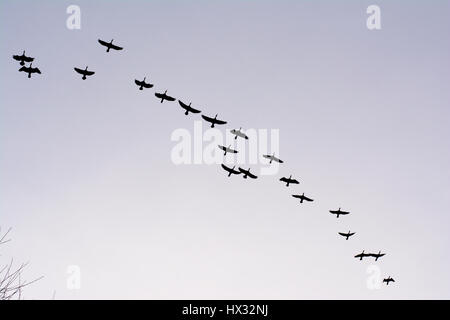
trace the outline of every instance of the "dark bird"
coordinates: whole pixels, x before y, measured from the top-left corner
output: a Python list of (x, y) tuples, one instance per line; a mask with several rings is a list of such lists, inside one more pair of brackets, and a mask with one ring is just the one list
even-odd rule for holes
[(304, 197), (304, 193), (301, 195), (292, 195), (292, 197), (300, 199), (300, 203), (303, 203), (303, 201), (307, 201), (310, 202), (314, 201), (314, 200), (305, 196)]
[(358, 260), (363, 260), (363, 258), (368, 257), (370, 257), (370, 254), (365, 254), (363, 249), (362, 253), (358, 254), (353, 257), (358, 258), (360, 259)]
[(383, 282), (386, 282), (386, 285), (389, 285), (390, 282), (395, 282), (395, 280), (389, 276), (388, 278), (383, 279)]
[(269, 161), (270, 165), (272, 162), (273, 161), (280, 163), (281, 163), (285, 162), (280, 159), (276, 157), (275, 158), (275, 153), (272, 154), (274, 155), (263, 155), (264, 158), (269, 159), (270, 159), (270, 163)]
[(230, 132), (235, 135), (235, 140), (239, 137), (243, 138), (247, 140), (249, 139), (248, 136), (241, 131), (242, 128), (239, 128), (239, 130), (234, 129), (233, 128)]
[(336, 214), (336, 216), (338, 219), (340, 215), (347, 215), (351, 212), (341, 211), (341, 208), (337, 209), (339, 210), (330, 210), (329, 212), (332, 214)]
[(368, 255), (375, 258), (375, 262), (376, 261), (381, 257), (385, 256), (385, 253), (382, 254), (380, 250), (378, 254), (375, 254), (371, 253)]
[(250, 174), (250, 168), (247, 170), (243, 169), (240, 167), (238, 168), (240, 172), (244, 174), (243, 178), (246, 179), (248, 178), (246, 177), (249, 177), (253, 179), (257, 179), (257, 176), (252, 174), (251, 172)]
[(34, 58), (26, 56), (25, 53), (25, 51), (23, 51), (22, 55), (13, 55), (13, 59), (17, 61), (20, 61), (20, 65), (23, 66), (25, 65), (25, 62), (30, 62), (30, 63), (34, 61)]
[(219, 148), (224, 151), (224, 156), (228, 153), (238, 153), (238, 151), (233, 149), (231, 149), (231, 145), (228, 147), (223, 146), (219, 145), (218, 146)]
[(90, 76), (95, 74), (96, 73), (92, 71), (88, 71), (88, 66), (85, 66), (87, 67), (83, 70), (84, 69), (76, 68), (75, 66), (74, 70), (78, 73), (84, 76), (81, 78), (84, 80), (86, 80), (87, 76)]
[(145, 76), (144, 79), (141, 81), (140, 81), (136, 79), (135, 78), (135, 83), (138, 87), (139, 85), (139, 90), (143, 90), (143, 88), (151, 88), (155, 85), (148, 83), (145, 82), (146, 78)]
[(36, 73), (41, 74), (41, 72), (38, 68), (34, 68), (33, 69), (32, 64), (31, 62), (29, 67), (23, 66), (17, 71), (22, 72), (28, 73), (28, 78), (31, 78), (31, 74)]
[(218, 120), (217, 117), (217, 113), (214, 118), (209, 117), (204, 115), (202, 115), (202, 118), (206, 121), (211, 123), (211, 128), (214, 128), (215, 124), (220, 125), (226, 124), (227, 123), (226, 121)]
[(299, 184), (299, 182), (297, 180), (293, 179), (291, 179), (292, 175), (291, 174), (289, 178), (283, 177), (279, 180), (286, 183), (286, 187), (289, 187), (289, 184)]
[(233, 174), (237, 175), (241, 174), (241, 172), (233, 169), (236, 167), (234, 165), (233, 168), (230, 168), (226, 166), (223, 164), (221, 165), (224, 170), (228, 172), (228, 177), (229, 177)]
[(354, 235), (355, 234), (354, 232), (352, 233), (349, 231), (348, 233), (344, 233), (340, 232), (338, 234), (346, 238), (346, 240), (350, 239), (348, 238)]
[(202, 111), (193, 108), (191, 107), (191, 103), (188, 104), (190, 105), (187, 105), (181, 101), (179, 99), (178, 101), (180, 105), (185, 111), (185, 115), (187, 115), (190, 113), (188, 112), (195, 113), (199, 113)]
[(171, 101), (175, 101), (175, 98), (172, 97), (167, 95), (167, 90), (163, 93), (155, 93), (155, 96), (160, 99), (161, 99), (161, 103), (165, 102), (164, 101), (164, 100)]
[(102, 45), (106, 47), (107, 47), (106, 53), (107, 52), (111, 51), (110, 50), (110, 49), (117, 50), (121, 50), (124, 48), (115, 45), (111, 42), (113, 42), (113, 38), (109, 43), (100, 39), (98, 39), (98, 42)]

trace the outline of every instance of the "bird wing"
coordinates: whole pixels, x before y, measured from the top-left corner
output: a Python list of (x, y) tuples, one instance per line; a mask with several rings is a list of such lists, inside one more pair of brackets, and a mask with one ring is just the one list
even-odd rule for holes
[(164, 97), (164, 94), (160, 93), (155, 93), (155, 96), (161, 99), (162, 98)]
[(338, 234), (342, 236), (347, 236), (347, 234), (339, 232)]
[(22, 57), (18, 55), (13, 55), (13, 59), (14, 59), (18, 61), (22, 61)]
[(270, 155), (263, 155), (263, 157), (267, 159), (271, 159), (272, 156)]
[(221, 165), (223, 169), (229, 172), (233, 171), (232, 170), (232, 169), (228, 167), (223, 164)]
[(302, 198), (302, 196), (300, 195), (292, 195), (292, 197), (297, 198)]
[(227, 149), (226, 147), (219, 145), (218, 146), (219, 148), (224, 151)]
[(283, 177), (278, 181), (287, 182), (288, 182), (288, 179), (284, 177)]
[(295, 179), (291, 179), (291, 182), (289, 183), (294, 184), (299, 184), (299, 182)]
[(205, 121), (209, 122), (213, 122), (214, 120), (214, 119), (204, 115), (202, 115), (202, 117)]
[(143, 83), (143, 86), (146, 88), (152, 88), (153, 86), (153, 84), (147, 83)]
[(110, 44), (100, 39), (98, 39), (98, 42), (102, 45), (108, 47), (109, 45)]
[(349, 233), (349, 236), (353, 236), (355, 233), (354, 231), (353, 233)]
[(124, 47), (120, 47), (116, 45), (112, 44), (109, 45), (111, 49), (118, 50), (122, 50), (123, 48)]
[(233, 149), (229, 149), (229, 152), (236, 153), (238, 153), (238, 151)]
[(34, 60), (34, 58), (25, 56), (23, 57), (23, 61), (28, 62), (33, 62)]
[(22, 66), (18, 71), (27, 71), (27, 67), (26, 66)]
[(303, 196), (303, 198), (305, 201), (309, 201), (311, 202), (314, 200), (305, 196)]
[(139, 86), (143, 85), (142, 81), (136, 80), (135, 78), (135, 84)]
[(84, 74), (84, 70), (80, 69), (75, 67), (74, 69), (77, 73)]
[(40, 72), (39, 68), (33, 68), (32, 71), (33, 72), (40, 74), (41, 74), (41, 70)]
[(165, 98), (165, 100), (170, 101), (175, 101), (176, 99), (170, 96), (166, 95)]
[(188, 110), (189, 106), (188, 108), (188, 105), (187, 105), (180, 100), (178, 100), (179, 104), (183, 109)]
[(83, 71), (85, 75), (89, 76), (95, 74), (95, 72), (91, 71)]

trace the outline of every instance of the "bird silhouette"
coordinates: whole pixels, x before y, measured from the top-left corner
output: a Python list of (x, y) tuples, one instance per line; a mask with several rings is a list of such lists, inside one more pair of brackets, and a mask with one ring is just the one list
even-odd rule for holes
[(314, 201), (314, 200), (305, 196), (304, 193), (301, 195), (292, 195), (292, 197), (300, 199), (300, 203), (303, 203), (303, 201), (307, 201), (310, 202)]
[(167, 95), (167, 91), (166, 89), (164, 93), (155, 93), (155, 96), (160, 99), (161, 99), (161, 103), (165, 102), (164, 101), (164, 100), (171, 101), (175, 101), (175, 98), (171, 97), (172, 96)]
[(349, 231), (348, 233), (344, 233), (340, 232), (338, 234), (346, 238), (346, 240), (350, 239), (348, 238), (354, 235), (355, 234), (354, 232), (352, 233)]
[(141, 81), (140, 81), (136, 79), (135, 78), (135, 83), (138, 87), (139, 85), (139, 90), (143, 90), (143, 88), (152, 88), (153, 86), (153, 84), (147, 83), (145, 82), (146, 78), (145, 76), (144, 79)]
[(202, 116), (203, 119), (208, 122), (211, 123), (211, 128), (214, 128), (216, 124), (218, 125), (222, 125), (227, 123), (227, 122), (222, 120), (218, 120), (217, 117), (218, 115), (216, 114), (214, 118), (213, 118), (203, 115)]
[(299, 183), (296, 179), (292, 179), (292, 175), (291, 174), (289, 178), (283, 177), (279, 180), (286, 183), (286, 187), (289, 187), (290, 184), (299, 184)]
[(185, 111), (185, 115), (187, 115), (190, 113), (188, 112), (195, 113), (199, 113), (202, 111), (193, 108), (191, 107), (191, 103), (188, 104), (190, 105), (187, 105), (180, 100), (178, 100), (179, 104)]

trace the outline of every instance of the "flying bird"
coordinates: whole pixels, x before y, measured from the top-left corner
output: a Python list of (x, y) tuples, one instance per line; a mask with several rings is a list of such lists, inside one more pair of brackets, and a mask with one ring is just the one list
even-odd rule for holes
[(84, 80), (86, 80), (87, 76), (91, 76), (95, 74), (96, 73), (92, 71), (88, 71), (88, 66), (86, 66), (86, 68), (84, 70), (76, 67), (74, 69), (76, 72), (84, 76), (81, 78)]
[(350, 230), (348, 233), (344, 233), (340, 232), (338, 234), (346, 238), (346, 240), (350, 239), (348, 238), (354, 235), (355, 233), (356, 232), (351, 233)]
[(41, 74), (41, 72), (38, 68), (34, 68), (33, 69), (32, 64), (31, 62), (29, 67), (25, 66), (23, 66), (17, 71), (22, 72), (28, 73), (28, 78), (31, 78), (31, 74), (36, 73)]
[(238, 168), (240, 172), (244, 174), (243, 178), (246, 179), (248, 178), (246, 177), (249, 177), (253, 179), (257, 179), (257, 176), (252, 174), (251, 172), (250, 174), (250, 168), (247, 170), (243, 169), (240, 167)]
[(117, 50), (122, 50), (123, 48), (113, 44), (113, 38), (109, 43), (100, 39), (98, 39), (98, 42), (103, 46), (107, 47), (106, 53), (110, 51), (110, 49)]
[(228, 177), (229, 177), (233, 174), (237, 175), (241, 174), (241, 171), (234, 170), (235, 166), (234, 166), (231, 168), (228, 167), (223, 164), (221, 165), (224, 170), (228, 172)]
[(375, 262), (376, 261), (381, 257), (385, 256), (385, 253), (381, 253), (381, 252), (380, 250), (378, 254), (375, 254), (371, 253), (368, 255), (375, 258)]
[(26, 56), (25, 53), (25, 51), (23, 51), (22, 55), (13, 55), (13, 59), (17, 61), (20, 61), (20, 65), (23, 66), (25, 65), (25, 62), (30, 62), (30, 63), (34, 61), (34, 58)]
[(247, 140), (249, 139), (248, 136), (241, 131), (242, 128), (239, 128), (239, 130), (234, 129), (233, 128), (230, 132), (235, 135), (235, 140), (239, 137), (243, 138)]
[(143, 90), (143, 88), (151, 88), (155, 85), (148, 83), (145, 82), (146, 78), (145, 76), (144, 79), (141, 81), (140, 81), (136, 79), (135, 78), (135, 83), (138, 87), (139, 85), (139, 90)]
[(291, 174), (289, 178), (283, 177), (279, 180), (286, 183), (286, 187), (289, 187), (289, 184), (299, 184), (298, 180), (292, 179), (292, 175)]
[(190, 105), (187, 105), (181, 101), (179, 99), (178, 101), (180, 105), (185, 111), (185, 115), (187, 115), (190, 113), (188, 112), (195, 113), (199, 113), (202, 111), (193, 108), (192, 106), (191, 108), (191, 103), (188, 104)]
[(228, 146), (230, 147), (221, 146), (223, 145), (218, 145), (219, 149), (223, 150), (224, 152), (224, 156), (228, 153), (238, 153), (238, 151), (233, 149), (231, 149), (231, 145)]
[(395, 281), (392, 277), (388, 276), (390, 277), (383, 279), (383, 282), (386, 282), (386, 285), (389, 285), (390, 282), (395, 282)]
[(161, 103), (165, 102), (164, 101), (164, 100), (171, 101), (175, 101), (175, 98), (171, 97), (172, 96), (167, 95), (167, 90), (163, 93), (155, 93), (155, 96), (160, 99), (161, 99)]
[(273, 161), (280, 163), (281, 163), (285, 162), (280, 159), (276, 157), (275, 158), (275, 153), (272, 154), (274, 155), (263, 155), (264, 158), (269, 159), (270, 159), (270, 163), (269, 161), (270, 165), (272, 162)]
[(347, 215), (351, 212), (341, 211), (341, 208), (337, 209), (339, 210), (332, 210), (328, 211), (332, 214), (335, 214), (338, 219), (340, 215)]
[(300, 199), (300, 203), (303, 203), (303, 201), (307, 201), (310, 202), (314, 201), (314, 200), (305, 196), (304, 197), (304, 193), (301, 195), (292, 195), (292, 197)]
[(209, 117), (204, 115), (202, 115), (202, 118), (206, 121), (211, 123), (211, 128), (214, 128), (215, 125), (222, 125), (228, 123), (225, 121), (217, 119), (217, 113), (214, 118)]
[(358, 260), (363, 260), (363, 258), (368, 257), (370, 257), (370, 254), (368, 254), (364, 253), (364, 249), (362, 252), (363, 253), (358, 254), (353, 257), (358, 258), (360, 259)]

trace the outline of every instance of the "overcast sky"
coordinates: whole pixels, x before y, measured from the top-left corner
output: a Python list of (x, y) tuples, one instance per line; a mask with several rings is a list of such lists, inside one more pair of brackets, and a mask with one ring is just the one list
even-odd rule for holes
[[(26, 278), (45, 277), (25, 291), (25, 299), (50, 299), (55, 291), (58, 299), (226, 299), (230, 298), (277, 299), (330, 298), (349, 299), (450, 298), (450, 110), (450, 38), (449, 1), (193, 1), (9, 1), (0, 1), (0, 227), (12, 227), (11, 242), (2, 247), (0, 260), (30, 261)], [(200, 115), (185, 116), (176, 102), (159, 103), (153, 94), (167, 89), (169, 94), (229, 122), (219, 132), (235, 128), (275, 130), (279, 133), (279, 155), (285, 162), (276, 174), (245, 181), (241, 176), (228, 177), (218, 164), (175, 165), (170, 155), (177, 143), (170, 138), (176, 129), (186, 129), (194, 135), (194, 126)], [(42, 73), (28, 79), (12, 56), (26, 50)], [(381, 7), (381, 30), (366, 29), (367, 8), (374, 3)], [(66, 8), (73, 3), (81, 7), (81, 30), (68, 30)], [(397, 283), (372, 290), (367, 284), (373, 265), (382, 277), (392, 276)], [(81, 288), (72, 290), (67, 286), (69, 266), (77, 266), (81, 272)], [(352, 258), (363, 250), (388, 253), (377, 262)], [(97, 42), (98, 37), (124, 47), (124, 51), (107, 53)], [(97, 73), (85, 81), (72, 68), (87, 66)], [(145, 77), (156, 87), (139, 91), (133, 80)], [(292, 174), (301, 184), (286, 188), (278, 179)], [(316, 201), (300, 205), (290, 194), (304, 193)], [(352, 214), (337, 219), (327, 211), (341, 207)], [(337, 232), (356, 231), (356, 235), (346, 242)], [(247, 164), (258, 174), (260, 165)]]

